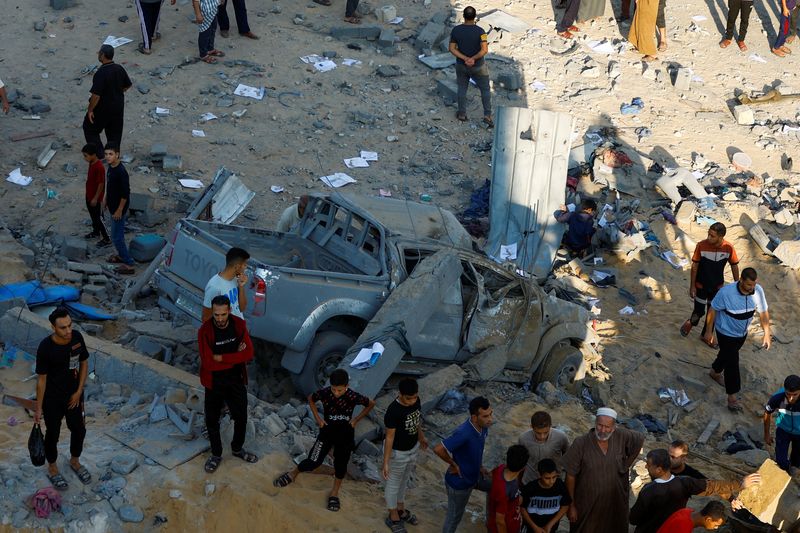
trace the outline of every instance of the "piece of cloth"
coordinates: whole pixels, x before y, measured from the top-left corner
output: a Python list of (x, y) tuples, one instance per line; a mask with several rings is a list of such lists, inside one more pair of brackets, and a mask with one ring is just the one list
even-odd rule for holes
[(445, 475), (445, 481), (448, 486), (458, 490), (462, 490), (474, 487), (479, 480), (485, 443), (488, 433), (488, 427), (480, 430), (473, 425), (470, 419), (468, 419), (457, 427), (453, 433), (441, 442), (460, 469), (461, 475), (452, 474), (449, 469)]
[(276, 227), (276, 231), (286, 233), (290, 231), (302, 220), (298, 213), (298, 208), (297, 204), (293, 204), (285, 209), (282, 213)]
[(89, 200), (86, 200), (86, 207), (92, 223), (93, 232), (101, 236), (103, 240), (108, 240), (109, 236), (102, 219), (102, 206), (99, 202), (94, 206), (91, 205)]
[(112, 215), (110, 222), (111, 226), (110, 237), (119, 257), (123, 263), (129, 266), (135, 265), (135, 261), (130, 254), (125, 237), (125, 227), (127, 215), (122, 215), (119, 220), (115, 220)]
[(227, 280), (218, 273), (211, 277), (207, 283), (204, 290), (204, 295), (203, 306), (210, 309), (212, 306), (212, 300), (217, 296), (223, 295), (229, 298), (231, 305), (230, 313), (244, 320), (244, 316), (239, 304), (239, 296), (238, 281), (235, 277), (231, 280)]
[[(563, 479), (557, 478), (553, 486), (549, 488), (545, 488), (541, 486), (538, 480), (524, 484), (521, 490), (523, 500), (522, 507), (536, 525), (540, 527), (547, 525), (560, 510), (565, 506), (569, 506), (572, 502)], [(555, 532), (558, 528), (558, 522), (550, 529)]]
[(101, 65), (94, 74), (90, 94), (99, 96), (99, 100), (93, 111), (95, 119), (99, 117), (119, 117), (124, 116), (124, 92), (131, 87), (132, 83), (125, 69), (112, 61)]
[(658, 7), (656, 22), (656, 28), (662, 29), (666, 27), (665, 18), (665, 14), (666, 0), (659, 0)]
[[(87, 201), (93, 199), (95, 195), (101, 187), (104, 188), (105, 184), (105, 168), (102, 160), (98, 159), (88, 167), (87, 178), (85, 185), (85, 196)], [(98, 197), (98, 205), (102, 202), (104, 195), (104, 190)]]
[(755, 313), (762, 313), (767, 311), (768, 307), (763, 289), (759, 284), (755, 285), (754, 293), (750, 295), (742, 294), (739, 289), (738, 283), (734, 282), (719, 289), (711, 304), (716, 313), (715, 320), (715, 327), (716, 331), (730, 337), (747, 337), (747, 331)]
[(630, 512), (630, 523), (636, 526), (635, 533), (656, 533), (663, 523), (675, 512), (686, 507), (689, 498), (694, 495), (722, 495), (728, 497), (739, 489), (739, 481), (731, 481), (703, 480), (681, 476), (674, 476), (668, 481), (659, 480), (650, 482), (643, 487), (635, 503)]
[(672, 473), (677, 476), (683, 476), (692, 478), (697, 479), (707, 479), (707, 477), (699, 471), (689, 465), (684, 464), (684, 468), (679, 472), (672, 471)]
[(367, 397), (349, 388), (338, 398), (334, 395), (330, 386), (313, 392), (311, 399), (315, 402), (322, 402), (325, 423), (329, 425), (345, 426), (350, 426), (350, 422), (352, 418), (354, 409), (357, 405), (368, 406), (370, 401)]
[(400, 451), (409, 451), (418, 445), (419, 435), (419, 429), (422, 420), (421, 405), (419, 399), (411, 406), (402, 405), (396, 398), (388, 407), (384, 416), (384, 425), (386, 429), (394, 429), (395, 431), (392, 449)]
[(386, 482), (384, 495), (387, 509), (397, 509), (399, 503), (404, 503), (409, 480), (416, 466), (419, 452), (419, 443), (409, 450), (404, 451), (393, 449), (390, 456), (389, 465), (389, 477)]
[(487, 528), (490, 533), (498, 533), (496, 515), (500, 514), (504, 516), (507, 533), (519, 533), (521, 526), (520, 506), (522, 502), (522, 498), (519, 488), (519, 482), (518, 477), (510, 481), (505, 479), (504, 474), (506, 466), (502, 464), (492, 470), (492, 483), (487, 500)]
[(692, 518), (693, 509), (688, 508), (684, 508), (673, 513), (662, 525), (657, 531), (657, 533), (691, 533), (694, 529), (694, 524)]
[(68, 409), (68, 398), (61, 398), (53, 396), (48, 396), (46, 390), (42, 408), (42, 415), (46, 428), (44, 440), (45, 448), (45, 456), (49, 464), (56, 463), (58, 455), (57, 445), (59, 440), (62, 420), (66, 419), (66, 423), (70, 433), (70, 456), (75, 457), (81, 457), (86, 432), (83, 408), (84, 404), (83, 395), (81, 395), (78, 405), (72, 409)]
[(477, 63), (472, 67), (457, 63), (455, 67), (457, 80), (457, 112), (462, 115), (466, 115), (466, 95), (470, 79), (472, 79), (478, 87), (480, 91), (484, 116), (491, 116), (491, 103), (490, 80), (488, 65), (483, 60), (479, 66)]
[(800, 435), (800, 400), (793, 403), (789, 403), (785, 394), (785, 390), (782, 388), (771, 396), (765, 406), (765, 412), (770, 414), (777, 413), (775, 417), (776, 427), (792, 435)]
[[(246, 0), (230, 0), (233, 5), (234, 13), (237, 25), (238, 34), (244, 34), (250, 32), (245, 1)], [(219, 29), (222, 31), (228, 31), (230, 27), (230, 22), (227, 11), (228, 0), (225, 0), (220, 6), (217, 13)]]
[(562, 458), (570, 446), (566, 434), (556, 428), (551, 428), (548, 436), (545, 442), (538, 442), (535, 437), (533, 430), (529, 430), (520, 435), (518, 440), (518, 444), (525, 446), (529, 453), (529, 458), (522, 476), (522, 483), (527, 484), (539, 478), (539, 474), (537, 468), (538, 463), (543, 459), (548, 458), (554, 460), (560, 475), (562, 468)]
[(578, 519), (570, 528), (571, 533), (619, 533), (628, 529), (629, 495), (629, 470), (639, 455), (646, 435), (618, 426), (608, 441), (608, 449), (606, 455), (601, 451), (593, 429), (588, 433), (575, 439), (563, 459), (567, 474), (576, 477), (574, 500), (577, 506)]
[(618, 417), (618, 413), (613, 409), (606, 407), (599, 407), (596, 412), (596, 416), (606, 416), (611, 418), (616, 421)]
[(107, 173), (106, 200), (106, 204), (109, 211), (112, 215), (116, 212), (119, 207), (122, 200), (126, 200), (122, 210), (123, 215), (127, 213), (130, 203), (130, 185), (129, 176), (124, 166), (121, 162), (114, 166), (109, 166)]
[(62, 499), (61, 495), (52, 485), (38, 490), (31, 496), (29, 504), (38, 518), (48, 518), (51, 513), (60, 511)]
[(210, 52), (215, 49), (215, 37), (217, 21), (216, 17), (214, 17), (207, 28), (199, 33), (198, 38), (199, 58), (205, 58), (208, 54)]
[[(221, 355), (239, 352), (238, 348), (241, 342), (240, 336), (237, 332), (236, 324), (230, 319), (226, 326), (222, 328), (218, 327), (212, 318), (214, 337), (214, 344), (211, 351), (215, 355)], [(246, 382), (246, 368), (244, 363), (240, 362), (231, 366), (231, 368), (214, 371), (212, 373), (212, 380), (213, 388), (230, 386), (235, 385), (244, 385)]]
[[(450, 39), (450, 43), (455, 43), (458, 51), (468, 57), (472, 57), (480, 52), (482, 43), (487, 42), (488, 38), (486, 31), (481, 27), (475, 24), (461, 24), (454, 27), (451, 32)], [(478, 67), (485, 63), (484, 58), (481, 58), (475, 62), (474, 67)], [(457, 64), (466, 66), (463, 59), (456, 58)]]
[(241, 450), (245, 440), (247, 424), (247, 391), (245, 385), (232, 383), (219, 384), (215, 383), (214, 389), (206, 388), (204, 401), (205, 411), (205, 421), (211, 447), (212, 456), (221, 457), (223, 450), (220, 431), (220, 417), (223, 407), (227, 405), (234, 427), (231, 449), (236, 452)]
[(473, 488), (471, 487), (464, 489), (456, 489), (445, 483), (447, 494), (447, 510), (442, 530), (442, 533), (456, 533), (463, 517), (464, 512), (469, 501)]
[[(214, 385), (213, 372), (228, 370), (242, 363), (246, 364), (252, 360), (254, 356), (253, 345), (244, 320), (234, 315), (229, 315), (229, 321), (233, 321), (237, 338), (241, 338), (240, 342), (245, 344), (244, 350), (238, 352), (238, 344), (236, 352), (221, 354), (223, 361), (219, 362), (213, 360), (214, 353), (213, 349), (216, 338), (214, 321), (213, 317), (206, 321), (198, 330), (198, 347), (200, 354), (200, 381), (205, 388), (213, 389)], [(243, 372), (242, 383), (247, 385), (247, 376), (246, 367), (241, 367)]]
[[(204, 33), (213, 26), (216, 30), (217, 16), (219, 8), (219, 0), (199, 0), (200, 6), (200, 11), (203, 16), (203, 22), (198, 25), (198, 29), (201, 34)], [(213, 50), (213, 33), (211, 44)], [(202, 52), (200, 57), (203, 57)]]
[(79, 382), (79, 375), (80, 363), (90, 358), (83, 336), (80, 332), (73, 330), (70, 342), (66, 344), (59, 344), (53, 340), (52, 336), (45, 337), (40, 343), (37, 349), (36, 360), (36, 375), (46, 375), (45, 400), (49, 398), (57, 402), (65, 401), (78, 390)]
[[(776, 429), (775, 442), (775, 460), (779, 467), (788, 472), (790, 471), (790, 467), (800, 468), (800, 435), (790, 433), (779, 427)], [(788, 451), (791, 445), (791, 453)]]
[(349, 423), (327, 425), (322, 427), (314, 444), (305, 459), (297, 467), (302, 473), (314, 470), (324, 462), (325, 458), (332, 449), (335, 475), (336, 479), (344, 479), (347, 472), (347, 467), (354, 445), (354, 429)]
[(659, 0), (637, 0), (634, 14), (628, 38), (628, 40), (642, 55), (649, 56), (657, 56), (657, 49), (655, 37), (656, 27), (656, 22)]
[(712, 369), (717, 373), (723, 373), (726, 392), (729, 396), (738, 393), (741, 389), (741, 382), (739, 364), (739, 352), (747, 337), (731, 337), (717, 331), (716, 335), (719, 348), (718, 354), (712, 364)]
[(566, 8), (556, 27), (557, 32), (562, 33), (567, 31), (575, 22), (578, 17), (581, 3), (581, 0), (567, 0)]
[[(86, 143), (90, 143), (97, 146), (97, 158), (104, 159), (104, 146), (116, 146), (121, 148), (121, 142), (124, 123), (124, 119), (123, 115), (101, 116), (95, 113), (94, 122), (90, 122), (86, 113), (82, 126)], [(104, 145), (100, 136), (104, 131), (108, 142)]]
[(596, 18), (602, 17), (604, 14), (604, 9), (606, 4), (606, 0), (581, 0), (577, 16), (577, 20), (583, 22), (589, 21)]
[(728, 6), (729, 10), (724, 38), (732, 41), (737, 18), (741, 15), (739, 30), (737, 41), (745, 41), (748, 28), (750, 15), (753, 5), (753, 0), (728, 0)]
[(152, 41), (157, 30), (160, 17), (160, 11), (164, 0), (135, 0), (135, 4), (139, 18), (143, 41), (143, 45), (145, 49), (150, 49), (152, 45)]
[(692, 261), (698, 265), (695, 288), (703, 288), (716, 291), (724, 286), (724, 273), (726, 265), (736, 265), (740, 262), (734, 248), (730, 242), (723, 240), (719, 246), (715, 246), (709, 243), (708, 239), (704, 239), (697, 244), (693, 254)]

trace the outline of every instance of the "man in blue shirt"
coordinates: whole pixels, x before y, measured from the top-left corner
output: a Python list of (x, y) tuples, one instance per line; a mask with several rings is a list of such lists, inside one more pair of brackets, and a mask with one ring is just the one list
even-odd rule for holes
[(763, 348), (768, 350), (771, 345), (771, 334), (767, 302), (762, 287), (756, 283), (757, 275), (755, 269), (748, 267), (742, 271), (739, 281), (725, 286), (718, 291), (707, 314), (705, 342), (710, 343), (714, 331), (716, 330), (719, 352), (712, 365), (710, 377), (725, 387), (728, 397), (728, 409), (734, 412), (741, 412), (742, 408), (736, 397), (741, 388), (739, 364), (739, 351), (746, 340), (748, 328), (755, 313), (759, 313), (760, 323), (764, 332)]
[(442, 533), (455, 533), (461, 520), (472, 491), (483, 477), (488, 477), (488, 472), (482, 465), (482, 458), (489, 427), (492, 423), (492, 409), (488, 400), (484, 397), (476, 397), (469, 404), (470, 418), (460, 425), (453, 433), (434, 448), (434, 452), (450, 466), (444, 478), (448, 497), (448, 507)]
[[(765, 412), (763, 417), (764, 425), (764, 442), (768, 445), (773, 445), (773, 439), (770, 433), (771, 419), (773, 413), (777, 413), (776, 418), (775, 451), (775, 459), (779, 467), (790, 473), (792, 468), (800, 468), (800, 401), (800, 376), (790, 375), (785, 379), (783, 388), (771, 397), (765, 406)], [(791, 454), (788, 453), (791, 444)]]

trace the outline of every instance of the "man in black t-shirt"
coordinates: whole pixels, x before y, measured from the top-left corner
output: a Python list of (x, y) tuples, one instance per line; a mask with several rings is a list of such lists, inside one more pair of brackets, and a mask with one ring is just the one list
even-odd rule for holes
[(418, 382), (411, 378), (403, 378), (398, 385), (399, 395), (387, 408), (384, 418), (386, 433), (384, 445), (382, 475), (387, 482), (385, 488), (385, 498), (389, 514), (386, 523), (390, 529), (397, 529), (405, 522), (416, 525), (417, 517), (404, 507), (405, 494), (410, 476), (416, 465), (420, 448), (424, 450), (429, 446), (421, 428), (422, 415), (421, 410), (421, 403), (418, 396)]
[(673, 475), (687, 476), (696, 479), (707, 479), (705, 475), (689, 465), (686, 464), (686, 457), (688, 456), (689, 448), (687, 442), (680, 440), (674, 440), (671, 444), (668, 450), (671, 465), (670, 470)]
[(107, 261), (119, 265), (116, 269), (117, 273), (126, 275), (135, 274), (134, 260), (130, 255), (125, 238), (125, 230), (126, 216), (130, 201), (130, 182), (128, 173), (121, 161), (119, 149), (117, 145), (108, 145), (105, 150), (105, 159), (108, 165), (105, 203), (111, 216), (111, 240), (117, 250), (117, 254), (111, 256)]
[(86, 142), (93, 144), (98, 147), (98, 158), (103, 159), (103, 144), (100, 136), (101, 132), (105, 131), (107, 142), (120, 148), (123, 130), (124, 108), (124, 94), (132, 85), (130, 78), (123, 67), (113, 62), (114, 54), (114, 48), (109, 45), (102, 45), (98, 53), (98, 59), (101, 65), (94, 74), (87, 111), (83, 123), (83, 129)]
[[(335, 512), (340, 510), (340, 501), (338, 495), (342, 482), (347, 472), (347, 468), (354, 445), (354, 427), (374, 408), (375, 402), (365, 396), (354, 391), (348, 387), (349, 377), (344, 369), (336, 369), (329, 376), (330, 385), (309, 395), (308, 402), (310, 410), (320, 429), (317, 439), (305, 459), (290, 472), (286, 472), (274, 480), (273, 485), (277, 487), (285, 487), (294, 481), (300, 472), (310, 472), (321, 466), (325, 458), (332, 449), (335, 474), (333, 488), (328, 499), (327, 509)], [(320, 417), (316, 404), (317, 400), (323, 404), (324, 418)], [(360, 413), (353, 418), (354, 409), (358, 405), (364, 406)]]
[(476, 24), (476, 11), (474, 7), (468, 6), (463, 10), (464, 23), (453, 28), (450, 39), (449, 50), (456, 58), (457, 91), (457, 120), (466, 121), (466, 94), (470, 79), (474, 80), (480, 90), (484, 114), (483, 122), (489, 127), (494, 126), (491, 109), (491, 97), (489, 85), (489, 70), (484, 57), (488, 52), (487, 34), (484, 29)]
[(59, 307), (48, 316), (53, 333), (40, 342), (36, 355), (37, 391), (37, 403), (34, 420), (37, 425), (43, 419), (46, 427), (45, 440), (45, 453), (48, 464), (48, 478), (56, 489), (62, 491), (68, 489), (68, 484), (58, 469), (57, 462), (58, 451), (57, 447), (62, 419), (66, 418), (66, 423), (71, 433), (70, 444), (70, 467), (84, 484), (91, 483), (91, 474), (79, 461), (86, 433), (83, 409), (83, 390), (88, 371), (88, 353), (82, 334), (72, 330), (72, 320), (66, 308)]
[(541, 531), (554, 532), (558, 530), (558, 525), (563, 516), (567, 513), (569, 506), (572, 502), (565, 483), (560, 477), (560, 473), (558, 467), (553, 459), (545, 458), (538, 462), (537, 467), (539, 478), (524, 485), (521, 489), (523, 499), (521, 508), (522, 520), (522, 526), (521, 533), (540, 533)]

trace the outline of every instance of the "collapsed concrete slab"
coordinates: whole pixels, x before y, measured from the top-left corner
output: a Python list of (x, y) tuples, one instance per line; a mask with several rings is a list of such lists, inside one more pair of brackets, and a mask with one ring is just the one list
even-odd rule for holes
[(783, 241), (775, 248), (773, 253), (778, 260), (784, 265), (793, 269), (797, 269), (800, 268), (800, 241), (793, 241)]
[(446, 392), (461, 385), (466, 374), (462, 368), (454, 363), (444, 368), (428, 375), (418, 381), (421, 406), (423, 413), (427, 412), (435, 408)]
[[(774, 522), (777, 514), (779, 505), (791, 478), (784, 470), (780, 469), (773, 460), (767, 459), (761, 466), (758, 471), (761, 475), (761, 483), (747, 488), (741, 491), (738, 498), (748, 510), (760, 520), (778, 526), (782, 525)], [(796, 500), (796, 496), (791, 496)]]

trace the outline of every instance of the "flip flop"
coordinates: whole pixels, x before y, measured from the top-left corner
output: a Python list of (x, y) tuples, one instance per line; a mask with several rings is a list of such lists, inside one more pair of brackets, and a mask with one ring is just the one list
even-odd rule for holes
[(209, 54), (207, 54), (207, 55), (200, 58), (200, 60), (209, 64), (215, 64), (217, 63), (217, 59)]
[(715, 341), (707, 341), (704, 337), (700, 337), (701, 341), (708, 346), (713, 349), (718, 349), (719, 347), (718, 343)]
[(349, 17), (346, 17), (343, 19), (344, 21), (353, 24), (357, 24), (355, 25), (361, 24), (361, 19), (357, 17), (353, 16)]
[(115, 268), (114, 272), (121, 275), (132, 275), (136, 273), (135, 268), (129, 265), (123, 264)]
[(117, 255), (111, 255), (107, 260), (107, 262), (114, 264), (124, 264), (124, 261)]
[(328, 499), (327, 508), (330, 511), (334, 512), (338, 512), (340, 509), (340, 501), (338, 497), (334, 496), (330, 496)]
[(144, 43), (139, 43), (138, 48), (137, 46), (137, 51), (145, 55), (149, 55), (152, 54), (152, 50), (144, 47)]
[(286, 487), (293, 482), (293, 480), (289, 472), (285, 472), (280, 476), (273, 481), (273, 486), (280, 488)]
[(211, 456), (206, 462), (204, 468), (207, 473), (214, 473), (220, 465), (222, 458), (215, 456)]
[(48, 480), (53, 484), (54, 488), (60, 491), (64, 491), (68, 489), (68, 484), (62, 474), (58, 473), (54, 475), (47, 475)]
[(404, 524), (402, 519), (398, 521), (392, 521), (390, 517), (386, 517), (385, 523), (390, 530), (394, 533), (406, 533), (407, 531)]
[(416, 516), (407, 509), (404, 509), (399, 515), (402, 520), (407, 523), (413, 525), (418, 525), (418, 520)]
[(733, 403), (728, 403), (727, 406), (728, 410), (734, 413), (739, 413), (743, 412), (743, 407), (737, 402)]
[(330, 0), (313, 0), (314, 3), (325, 6), (330, 6), (332, 5)]
[(740, 50), (743, 52), (747, 51), (748, 49), (744, 41), (738, 41), (737, 44)]
[(686, 337), (688, 336), (692, 328), (692, 324), (690, 320), (686, 320), (682, 326), (681, 325), (680, 332), (681, 336)]
[(258, 458), (255, 454), (242, 450), (237, 451), (233, 451), (232, 454), (233, 456), (241, 459), (248, 463), (254, 463), (258, 462)]
[(77, 476), (82, 483), (86, 485), (91, 483), (92, 477), (90, 473), (86, 468), (86, 467), (82, 465), (77, 469), (72, 465), (70, 463), (70, 467)]
[(225, 53), (219, 50), (215, 49), (211, 50), (207, 55), (217, 57), (224, 57), (225, 55)]

